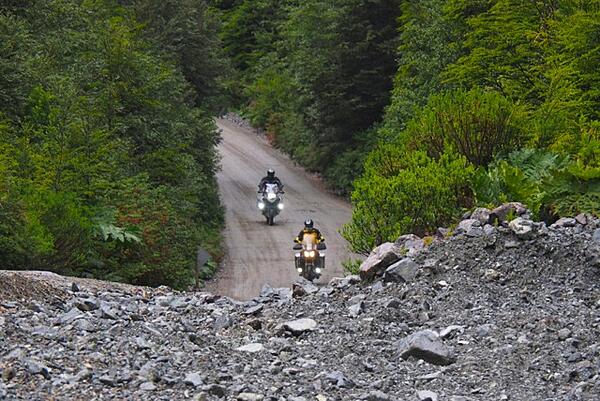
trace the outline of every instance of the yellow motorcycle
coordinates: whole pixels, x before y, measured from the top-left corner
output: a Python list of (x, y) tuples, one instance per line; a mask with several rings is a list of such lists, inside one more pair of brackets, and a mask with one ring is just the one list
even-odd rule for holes
[(295, 244), (293, 248), (295, 252), (295, 266), (299, 274), (307, 280), (312, 281), (319, 278), (325, 266), (325, 254), (326, 246), (324, 243), (317, 240), (317, 234), (305, 234), (302, 239), (302, 243)]

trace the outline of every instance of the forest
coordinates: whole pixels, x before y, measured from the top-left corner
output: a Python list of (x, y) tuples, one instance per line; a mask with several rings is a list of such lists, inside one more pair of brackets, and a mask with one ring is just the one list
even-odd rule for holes
[(451, 225), (466, 209), (512, 201), (524, 202), (538, 218), (550, 223), (561, 216), (600, 212), (600, 1), (596, 0), (308, 0), (302, 1), (248, 0), (213, 2), (223, 21), (220, 35), (238, 86), (230, 91), (234, 104), (256, 125), (265, 129), (271, 141), (308, 169), (320, 173), (331, 188), (353, 200), (353, 218), (341, 231), (355, 253), (368, 254), (374, 246), (407, 233), (430, 236), (438, 227)]
[(308, 170), (320, 174), (330, 188), (353, 202), (353, 219), (340, 230), (354, 252), (367, 255), (373, 247), (407, 233), (431, 236), (439, 226), (448, 226), (467, 209), (510, 201), (525, 202), (537, 218), (549, 222), (584, 212), (600, 216), (600, 0), (36, 0), (6, 0), (0, 3), (0, 268), (36, 269), (150, 285), (166, 284), (181, 289), (190, 284), (197, 246), (203, 246), (218, 260), (223, 216), (216, 184), (218, 132), (213, 118), (227, 110), (237, 111), (266, 132), (269, 140)]
[(198, 245), (219, 257), (222, 214), (214, 176), (217, 165), (216, 145), (219, 139), (213, 117), (221, 102), (220, 82), (227, 66), (217, 34), (219, 23), (202, 0), (153, 0), (109, 1), (97, 0), (15, 0), (1, 3), (0, 12), (0, 268), (53, 271), (57, 273), (114, 280), (146, 285), (168, 285), (182, 289), (193, 281), (192, 270)]

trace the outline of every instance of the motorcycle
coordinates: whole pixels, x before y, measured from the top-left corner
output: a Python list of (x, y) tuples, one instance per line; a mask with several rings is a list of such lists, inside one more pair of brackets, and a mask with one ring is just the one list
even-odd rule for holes
[(295, 266), (300, 276), (310, 281), (312, 281), (319, 278), (325, 266), (325, 255), (326, 245), (322, 242), (317, 242), (317, 234), (305, 234), (301, 244), (295, 244), (293, 248), (295, 252)]
[(277, 184), (266, 183), (263, 191), (258, 193), (257, 206), (258, 208), (266, 219), (266, 223), (271, 226), (274, 224), (274, 217), (278, 215), (284, 208), (283, 197), (283, 192), (279, 188)]

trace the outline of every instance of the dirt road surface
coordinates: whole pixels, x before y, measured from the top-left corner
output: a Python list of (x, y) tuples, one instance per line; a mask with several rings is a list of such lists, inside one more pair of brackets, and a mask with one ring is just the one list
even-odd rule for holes
[[(264, 138), (229, 121), (220, 119), (216, 121), (222, 132), (222, 142), (219, 147), (222, 168), (218, 176), (220, 194), (226, 209), (226, 228), (224, 233), (227, 255), (215, 279), (207, 284), (209, 291), (243, 300), (257, 296), (265, 283), (274, 287), (289, 286), (299, 277), (294, 268), (293, 239), (303, 227), (303, 221), (308, 217), (312, 218), (325, 237), (327, 246), (326, 269), (317, 283), (327, 283), (332, 277), (344, 275), (341, 262), (351, 256), (347, 249), (345, 241), (337, 230), (351, 218), (351, 207), (348, 202), (325, 191), (320, 182), (292, 162), (289, 158), (270, 146)], [(258, 183), (268, 168), (273, 168), (285, 186), (284, 209), (276, 218), (274, 226), (268, 226), (257, 208), (256, 199)]]

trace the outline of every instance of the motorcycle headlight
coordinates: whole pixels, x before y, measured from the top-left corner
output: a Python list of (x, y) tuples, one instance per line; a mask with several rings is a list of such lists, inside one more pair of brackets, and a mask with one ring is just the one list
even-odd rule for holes
[(284, 208), (284, 204), (280, 202), (278, 205), (278, 209), (281, 210), (285, 209)]
[(275, 193), (271, 192), (267, 194), (267, 200), (272, 201), (274, 201), (277, 197)]
[(258, 204), (258, 208), (261, 210), (263, 210), (265, 206), (266, 205), (262, 202), (259, 202)]
[(317, 267), (315, 270), (315, 271), (317, 274), (321, 274), (321, 268)]
[(301, 253), (295, 253), (295, 257), (298, 257), (298, 259), (301, 255)]
[(298, 273), (302, 273), (303, 269), (302, 271), (302, 268), (299, 268), (297, 269)]

